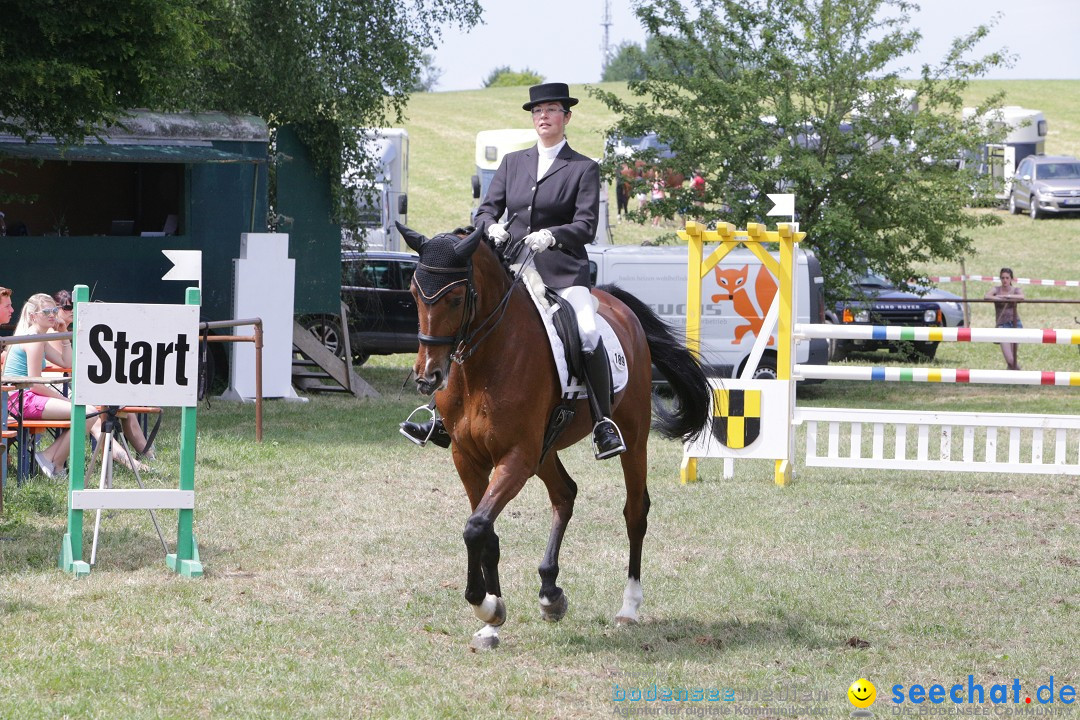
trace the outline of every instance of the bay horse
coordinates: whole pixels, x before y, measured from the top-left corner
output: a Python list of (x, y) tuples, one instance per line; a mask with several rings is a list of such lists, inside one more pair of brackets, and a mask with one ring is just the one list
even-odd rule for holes
[[(453, 460), (473, 510), (462, 533), (467, 550), (467, 581), (464, 596), (484, 625), (469, 642), (473, 650), (495, 648), (506, 613), (499, 580), (500, 544), (493, 523), (534, 473), (545, 483), (552, 508), (552, 524), (540, 570), (540, 611), (544, 620), (557, 621), (565, 615), (569, 601), (557, 582), (559, 550), (574, 507), (577, 487), (556, 453), (591, 434), (591, 419), (586, 400), (578, 401), (575, 415), (546, 455), (542, 448), (548, 421), (561, 398), (561, 386), (543, 323), (523, 283), (516, 281), (478, 230), (439, 234), (429, 239), (398, 223), (407, 244), (420, 255), (411, 288), (418, 309), (420, 346), (414, 366), (417, 388), (423, 395), (433, 395), (450, 437)], [(647, 487), (647, 444), (652, 414), (652, 364), (663, 374), (678, 401), (669, 408), (658, 402), (656, 428), (667, 438), (693, 439), (706, 427), (709, 411), (709, 386), (700, 362), (643, 302), (618, 287), (592, 290), (602, 314), (620, 339), (629, 371), (628, 384), (613, 399), (613, 415), (628, 449), (620, 457), (627, 495), (623, 512), (629, 539), (628, 578), (616, 623), (636, 624), (642, 599), (641, 558), (650, 502)]]

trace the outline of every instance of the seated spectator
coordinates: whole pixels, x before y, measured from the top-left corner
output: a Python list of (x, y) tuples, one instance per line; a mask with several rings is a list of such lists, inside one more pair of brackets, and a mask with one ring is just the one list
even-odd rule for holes
[[(24, 420), (60, 420), (71, 419), (72, 402), (51, 384), (41, 383), (24, 388), (22, 393), (12, 392), (8, 402), (9, 414), (21, 414)], [(28, 377), (39, 376), (46, 365), (46, 360), (60, 367), (71, 367), (71, 342), (58, 340), (59, 351), (53, 343), (37, 342), (12, 345), (2, 373), (7, 376)], [(42, 335), (53, 329), (60, 311), (52, 297), (39, 293), (30, 297), (24, 305), (13, 336)], [(70, 433), (65, 431), (48, 447), (35, 454), (37, 463), (49, 478), (61, 477), (70, 446)], [(101, 423), (99, 417), (87, 419), (87, 429), (100, 443)], [(117, 447), (113, 455), (114, 459), (130, 468), (121, 449)]]
[[(0, 326), (7, 325), (10, 321), (13, 314), (12, 291), (6, 287), (0, 286)], [(6, 345), (0, 356), (0, 368), (2, 368), (7, 354)]]
[[(155, 460), (155, 455), (153, 449), (146, 450), (146, 439), (138, 420), (137, 416), (128, 414), (121, 417), (121, 423), (124, 433), (133, 451), (149, 460)], [(71, 331), (73, 318), (73, 301), (71, 292), (65, 289), (61, 289), (52, 296), (59, 310), (55, 327), (47, 331), (59, 333)], [(48, 343), (58, 351), (62, 351), (63, 341), (56, 340)]]

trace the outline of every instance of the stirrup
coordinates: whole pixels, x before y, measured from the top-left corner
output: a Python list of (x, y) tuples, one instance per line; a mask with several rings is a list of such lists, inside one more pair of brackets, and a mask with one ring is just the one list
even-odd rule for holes
[[(399, 423), (399, 433), (415, 444), (424, 447), (430, 441), (436, 429), (438, 419), (435, 410), (430, 406), (425, 404), (418, 407), (411, 412), (404, 422)], [(411, 422), (414, 415), (421, 411), (427, 411), (430, 415), (430, 428), (427, 435), (421, 440), (408, 433), (405, 429), (405, 425)], [(414, 424), (419, 426), (424, 423), (420, 422)]]
[[(619, 428), (610, 418), (605, 417), (595, 424), (593, 430), (593, 443), (594, 453), (597, 460), (603, 460), (624, 453), (627, 449)], [(614, 435), (607, 435), (608, 440), (617, 439), (617, 444), (607, 443), (607, 447), (601, 448), (597, 442), (597, 438), (598, 432), (606, 428), (610, 428)]]

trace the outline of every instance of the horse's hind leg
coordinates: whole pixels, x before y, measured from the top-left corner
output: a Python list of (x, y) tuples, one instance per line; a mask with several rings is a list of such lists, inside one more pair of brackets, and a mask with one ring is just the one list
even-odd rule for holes
[(621, 457), (627, 495), (623, 513), (626, 524), (629, 542), (629, 555), (628, 578), (623, 597), (623, 604), (616, 616), (616, 623), (620, 625), (634, 624), (638, 622), (638, 614), (643, 598), (641, 579), (641, 562), (643, 543), (647, 528), (647, 520), (650, 504), (650, 500), (647, 487), (647, 436), (627, 443), (628, 449)]
[(542, 562), (538, 569), (541, 580), (539, 595), (542, 620), (559, 621), (566, 613), (568, 606), (568, 600), (562, 589), (556, 585), (559, 569), (558, 561), (561, 544), (568, 523), (572, 516), (577, 487), (556, 455), (552, 452), (537, 471), (547, 488), (552, 507), (552, 522), (548, 542)]

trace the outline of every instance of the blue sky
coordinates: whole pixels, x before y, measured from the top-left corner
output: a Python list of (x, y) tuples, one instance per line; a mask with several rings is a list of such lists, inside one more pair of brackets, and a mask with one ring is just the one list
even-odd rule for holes
[[(444, 71), (436, 90), (462, 90), (479, 88), (487, 75), (494, 67), (507, 66), (519, 70), (527, 67), (540, 73), (549, 81), (583, 83), (599, 81), (601, 69), (604, 0), (482, 0), (484, 23), (466, 34), (450, 31), (435, 53), (435, 65)], [(921, 10), (912, 21), (924, 36), (919, 51), (903, 64), (916, 70), (923, 62), (934, 64), (944, 56), (952, 39), (1000, 12), (1003, 16), (981, 49), (984, 53), (1004, 46), (1019, 56), (1014, 67), (997, 72), (989, 77), (1016, 79), (1080, 79), (1080, 43), (1076, 38), (1080, 22), (1080, 0), (921, 0)], [(610, 44), (613, 48), (623, 41), (644, 42), (644, 32), (634, 17), (629, 0), (611, 0)]]

